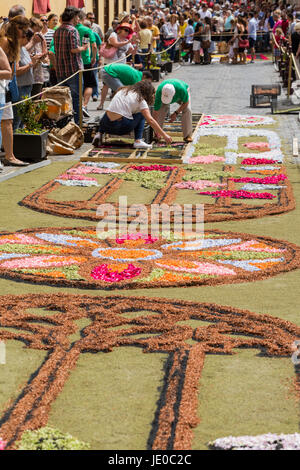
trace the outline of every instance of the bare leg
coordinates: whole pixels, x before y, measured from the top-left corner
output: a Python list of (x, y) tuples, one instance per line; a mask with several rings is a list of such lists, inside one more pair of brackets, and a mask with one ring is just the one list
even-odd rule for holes
[(13, 149), (13, 127), (12, 125), (13, 121), (11, 120), (2, 120), (1, 123), (2, 137), (3, 145), (5, 153), (5, 159), (8, 163), (9, 162), (13, 164), (26, 165), (28, 164), (19, 160), (14, 156)]
[(86, 88), (85, 87), (83, 98), (83, 102), (85, 107), (87, 107), (87, 106), (92, 95), (92, 93), (93, 89), (90, 87)]
[(109, 87), (105, 84), (103, 84), (103, 86), (101, 90), (101, 94), (100, 103), (97, 109), (103, 109), (104, 104), (106, 97), (108, 93)]

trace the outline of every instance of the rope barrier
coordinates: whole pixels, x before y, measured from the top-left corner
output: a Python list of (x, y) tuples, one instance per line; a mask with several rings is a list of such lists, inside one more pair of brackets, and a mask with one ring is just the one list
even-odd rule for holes
[[(82, 69), (77, 71), (72, 75), (53, 86), (47, 88), (47, 92), (48, 91), (58, 86), (60, 86), (79, 74), (88, 71), (94, 71), (98, 70), (99, 71), (103, 69), (107, 64), (97, 67), (86, 69)], [(138, 55), (147, 56), (151, 54), (156, 55), (160, 55), (166, 52), (175, 46), (183, 37), (179, 36), (169, 47), (161, 51), (151, 52), (151, 51), (144, 53), (138, 51)], [(37, 94), (29, 97), (17, 102), (0, 106), (0, 110), (2, 111), (5, 109), (19, 105), (33, 99), (40, 97), (41, 93)], [(215, 35), (220, 36), (233, 35), (233, 32), (223, 32), (221, 33), (212, 33), (211, 36)], [(124, 57), (110, 63), (112, 64), (121, 62), (126, 59), (132, 55), (132, 52)], [(188, 35), (186, 37), (195, 36), (193, 35)], [(263, 33), (266, 34), (268, 33)]]
[[(69, 80), (81, 73), (88, 71), (92, 71), (99, 70), (103, 69), (106, 65), (109, 65), (114, 63), (118, 63), (123, 61), (132, 55), (134, 55), (131, 53), (117, 60), (112, 62), (109, 64), (105, 64), (98, 67), (87, 69), (82, 69), (77, 71), (72, 75), (62, 81), (51, 87), (48, 87), (47, 90), (48, 91), (67, 82)], [(4, 107), (0, 106), (0, 110), (2, 111), (5, 109), (19, 105), (22, 103), (26, 102), (35, 98), (40, 97), (41, 93), (36, 94), (30, 97), (14, 103), (5, 105)], [(166, 49), (162, 50), (164, 51), (152, 52), (150, 51), (146, 53), (138, 53), (138, 55), (146, 55), (153, 54), (158, 55), (162, 54), (166, 52), (174, 46), (181, 38), (180, 36), (171, 46)]]

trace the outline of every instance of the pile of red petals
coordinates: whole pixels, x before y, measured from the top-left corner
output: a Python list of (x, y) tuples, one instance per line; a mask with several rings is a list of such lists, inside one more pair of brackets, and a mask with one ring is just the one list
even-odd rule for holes
[(170, 171), (177, 168), (178, 167), (174, 167), (162, 165), (153, 164), (155, 165), (146, 166), (138, 165), (133, 165), (129, 168), (131, 168), (138, 171)]
[(103, 264), (94, 268), (91, 274), (92, 277), (97, 280), (101, 280), (107, 282), (118, 282), (122, 281), (126, 279), (130, 279), (137, 276), (141, 273), (141, 269), (137, 267), (132, 264), (128, 264), (127, 268), (120, 272), (118, 271), (110, 271), (107, 264)]
[(256, 193), (248, 191), (240, 190), (221, 190), (219, 191), (206, 191), (198, 193), (201, 195), (206, 195), (216, 197), (228, 197), (238, 199), (272, 199), (276, 197), (270, 193)]
[(116, 239), (116, 243), (119, 244), (125, 244), (123, 243), (127, 240), (138, 240), (143, 239), (145, 242), (145, 244), (150, 244), (154, 243), (159, 239), (157, 238), (151, 237), (151, 235), (147, 235), (139, 233), (135, 233), (133, 234), (128, 234), (125, 236), (121, 236), (121, 237)]
[(279, 163), (275, 160), (260, 158), (245, 158), (241, 163), (241, 164), (248, 165), (257, 165), (274, 164), (275, 164)]
[(278, 175), (261, 178), (248, 177), (236, 178), (230, 178), (230, 180), (231, 180), (238, 183), (248, 183), (267, 184), (275, 184), (288, 178), (285, 174), (280, 174)]

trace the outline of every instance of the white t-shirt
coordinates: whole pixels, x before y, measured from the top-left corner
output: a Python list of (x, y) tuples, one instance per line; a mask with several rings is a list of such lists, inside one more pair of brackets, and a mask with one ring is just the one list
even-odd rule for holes
[(108, 108), (108, 112), (109, 111), (119, 114), (129, 119), (133, 119), (133, 115), (140, 112), (145, 109), (148, 109), (148, 103), (144, 100), (138, 101), (137, 93), (130, 91), (126, 94), (124, 89), (116, 93), (111, 102)]

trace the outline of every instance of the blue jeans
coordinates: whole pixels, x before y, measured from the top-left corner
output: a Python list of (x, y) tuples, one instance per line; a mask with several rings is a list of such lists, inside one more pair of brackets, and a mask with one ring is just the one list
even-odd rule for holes
[[(74, 116), (74, 120), (77, 125), (79, 124), (79, 74), (77, 74), (77, 75), (66, 81), (63, 85), (69, 87), (71, 92), (73, 106)], [(59, 82), (64, 79), (60, 77)]]
[[(32, 92), (32, 85), (28, 85), (26, 86), (22, 86), (18, 87), (19, 91), (19, 99), (20, 101), (24, 99), (26, 98), (24, 97), (30, 97)], [(20, 116), (17, 110), (17, 106), (14, 106), (13, 109), (14, 118), (13, 123), (13, 131), (14, 131), (24, 126), (23, 125), (23, 124)]]
[[(149, 57), (145, 55), (141, 55), (141, 57), (140, 55), (141, 61), (143, 65), (142, 71), (143, 70), (145, 69), (148, 58)], [(141, 52), (144, 53), (148, 53), (149, 49), (148, 48), (146, 49), (141, 49)]]
[[(98, 99), (99, 95), (99, 72), (98, 70), (94, 70), (94, 74), (97, 85), (94, 87), (93, 88), (92, 94), (93, 98), (95, 95)], [(94, 68), (99, 66), (99, 61), (96, 61), (96, 62), (93, 67)]]
[(145, 119), (141, 113), (137, 113), (133, 115), (133, 119), (130, 119), (123, 117), (119, 120), (111, 121), (108, 117), (106, 112), (100, 122), (99, 131), (101, 134), (106, 133), (116, 135), (125, 135), (129, 133), (134, 129), (135, 140), (139, 140), (142, 138), (145, 124)]

